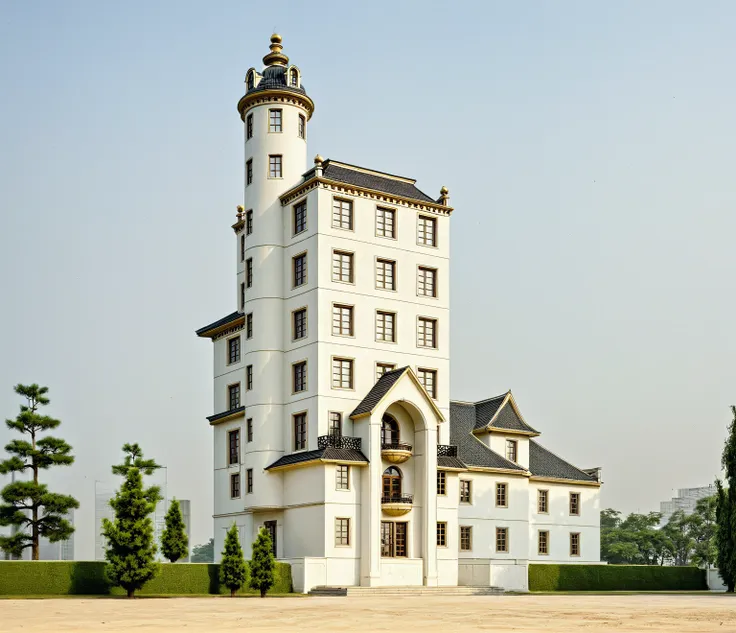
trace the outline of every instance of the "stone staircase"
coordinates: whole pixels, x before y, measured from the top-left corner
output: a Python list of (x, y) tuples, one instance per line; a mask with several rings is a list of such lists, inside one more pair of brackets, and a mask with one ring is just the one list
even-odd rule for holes
[(354, 597), (389, 596), (423, 596), (427, 595), (440, 596), (477, 596), (500, 595), (504, 593), (503, 588), (487, 586), (459, 586), (437, 587), (415, 586), (349, 587), (318, 586), (309, 591), (309, 595), (339, 597), (345, 596)]

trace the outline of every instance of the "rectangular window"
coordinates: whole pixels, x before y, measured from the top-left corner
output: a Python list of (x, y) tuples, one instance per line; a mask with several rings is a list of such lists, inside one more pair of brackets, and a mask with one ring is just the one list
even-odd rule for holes
[(472, 551), (472, 526), (460, 526), (460, 551)]
[(508, 528), (496, 528), (496, 552), (501, 553), (508, 553), (509, 549)]
[(272, 545), (271, 552), (274, 558), (277, 558), (277, 521), (274, 520), (270, 521), (264, 521), (263, 526), (266, 530), (270, 536)]
[(571, 492), (569, 502), (569, 514), (575, 516), (580, 516), (580, 493)]
[(345, 465), (338, 465), (336, 468), (336, 490), (349, 490), (349, 466)]
[(376, 232), (377, 236), (389, 238), (396, 238), (395, 214), (395, 210), (381, 207), (377, 207), (376, 218)]
[(437, 323), (436, 319), (422, 318), (421, 316), (418, 320), (417, 337), (417, 344), (419, 347), (436, 348), (436, 337)]
[(251, 185), (253, 181), (253, 160), (249, 159), (246, 164), (246, 185)]
[(244, 261), (245, 259), (245, 252), (246, 248), (245, 239), (245, 235), (241, 235), (240, 240), (240, 261)]
[(282, 155), (269, 155), (269, 178), (282, 178)]
[(240, 460), (240, 429), (229, 431), (228, 435), (229, 457), (229, 465), (239, 464)]
[(247, 422), (247, 442), (250, 442), (249, 443), (253, 441), (253, 419), (248, 417)]
[(246, 473), (247, 475), (247, 488), (246, 492), (250, 494), (251, 493), (253, 492), (253, 469), (247, 469)]
[(538, 513), (542, 513), (544, 514), (548, 513), (548, 490), (538, 490), (537, 493), (538, 509)]
[(335, 546), (340, 546), (342, 547), (350, 545), (350, 518), (335, 518)]
[(436, 545), (439, 547), (447, 547), (447, 522), (437, 522), (437, 540)]
[(376, 289), (396, 290), (396, 279), (395, 275), (396, 265), (395, 261), (384, 259), (378, 259), (376, 263)]
[(395, 522), (381, 521), (381, 557), (407, 557), (407, 522)]
[(436, 246), (436, 220), (437, 219), (425, 216), (419, 216), (418, 221), (418, 243), (421, 245)]
[(247, 116), (246, 123), (246, 127), (247, 129), (246, 134), (246, 138), (247, 140), (252, 138), (253, 136), (253, 116), (254, 115), (250, 114)]
[(507, 483), (496, 483), (496, 507), (508, 507), (507, 488)]
[(246, 235), (248, 235), (252, 234), (253, 230), (253, 211), (249, 209), (246, 213)]
[(329, 412), (329, 423), (328, 432), (330, 436), (340, 437), (342, 434), (342, 412)]
[(303, 361), (292, 365), (293, 371), (293, 392), (298, 393), (307, 390), (307, 361)]
[(238, 384), (228, 385), (229, 403), (229, 409), (232, 410), (238, 408), (240, 405), (240, 383), (236, 383)]
[(246, 287), (251, 288), (253, 284), (253, 259), (249, 257), (246, 261)]
[(422, 267), (418, 267), (418, 295), (432, 297), (437, 297), (437, 270), (432, 268)]
[(246, 368), (246, 390), (253, 390), (253, 365), (248, 365)]
[(580, 533), (570, 533), (570, 556), (580, 556)]
[(293, 312), (293, 327), (294, 339), (297, 340), (307, 337), (307, 308), (303, 308)]
[(332, 387), (342, 389), (353, 389), (353, 360), (342, 358), (333, 358), (332, 365)]
[(333, 257), (332, 280), (342, 282), (353, 283), (353, 254), (348, 252), (338, 251), (333, 251)]
[(471, 480), (460, 480), (460, 503), (471, 503)]
[(246, 338), (250, 340), (253, 336), (253, 313), (248, 313), (246, 316)]
[(353, 336), (353, 307), (349, 306), (333, 304), (332, 327), (332, 331), (333, 335), (346, 336)]
[(239, 362), (241, 358), (241, 344), (240, 336), (232, 337), (228, 342), (228, 352), (229, 364), (231, 364)]
[(231, 494), (231, 498), (238, 498), (241, 496), (240, 487), (240, 473), (231, 474), (230, 478)]
[(241, 311), (243, 311), (245, 307), (245, 283), (241, 281), (240, 288), (240, 305)]
[(307, 446), (307, 417), (306, 413), (300, 413), (293, 416), (294, 432), (294, 450), (304, 450)]
[(306, 252), (293, 258), (293, 286), (298, 287), (305, 284), (307, 281), (307, 257)]
[(307, 206), (306, 199), (293, 207), (293, 234), (296, 235), (306, 230), (307, 228)]
[(541, 530), (538, 533), (538, 555), (549, 555), (549, 532)]
[(299, 115), (298, 126), (298, 137), (304, 139), (305, 137), (306, 124), (306, 120), (303, 115)]
[(382, 363), (380, 362), (376, 364), (376, 380), (380, 379), (384, 374), (395, 369), (396, 369), (396, 364), (388, 363)]
[(417, 373), (417, 377), (424, 388), (433, 399), (437, 399), (437, 371), (432, 369), (418, 368)]
[(396, 332), (395, 323), (396, 317), (395, 313), (378, 311), (376, 314), (376, 340), (386, 342), (396, 342)]
[(446, 495), (446, 473), (443, 471), (437, 471), (437, 495)]
[(515, 440), (510, 440), (506, 439), (506, 457), (508, 460), (516, 463), (518, 460), (518, 442)]
[(282, 109), (270, 109), (269, 112), (269, 133), (282, 133)]
[(333, 206), (332, 227), (351, 230), (353, 229), (353, 205), (352, 201), (337, 198), (333, 198)]

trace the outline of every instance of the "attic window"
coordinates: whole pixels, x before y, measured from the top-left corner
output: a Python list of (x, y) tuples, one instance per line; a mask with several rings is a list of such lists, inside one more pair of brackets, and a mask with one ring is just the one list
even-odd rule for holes
[(290, 71), (290, 85), (293, 87), (298, 87), (298, 72), (296, 69), (292, 68)]

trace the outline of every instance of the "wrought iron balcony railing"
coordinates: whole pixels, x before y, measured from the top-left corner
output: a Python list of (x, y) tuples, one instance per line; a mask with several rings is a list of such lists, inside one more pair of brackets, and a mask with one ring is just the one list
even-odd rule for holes
[(457, 446), (453, 445), (437, 445), (437, 457), (457, 457)]
[(318, 437), (318, 449), (334, 448), (358, 450), (361, 450), (361, 438), (331, 434)]
[(411, 505), (413, 502), (413, 494), (395, 494), (388, 496), (382, 496), (381, 501), (382, 504), (404, 504)]
[(388, 450), (399, 451), (403, 451), (412, 452), (412, 445), (406, 443), (400, 442), (395, 442), (391, 443), (382, 443), (381, 450), (385, 451)]

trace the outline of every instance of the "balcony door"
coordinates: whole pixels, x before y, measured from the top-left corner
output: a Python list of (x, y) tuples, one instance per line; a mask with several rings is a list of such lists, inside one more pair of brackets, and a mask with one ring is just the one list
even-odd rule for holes
[(402, 473), (398, 468), (391, 466), (384, 471), (383, 476), (383, 498), (400, 498), (402, 493)]

